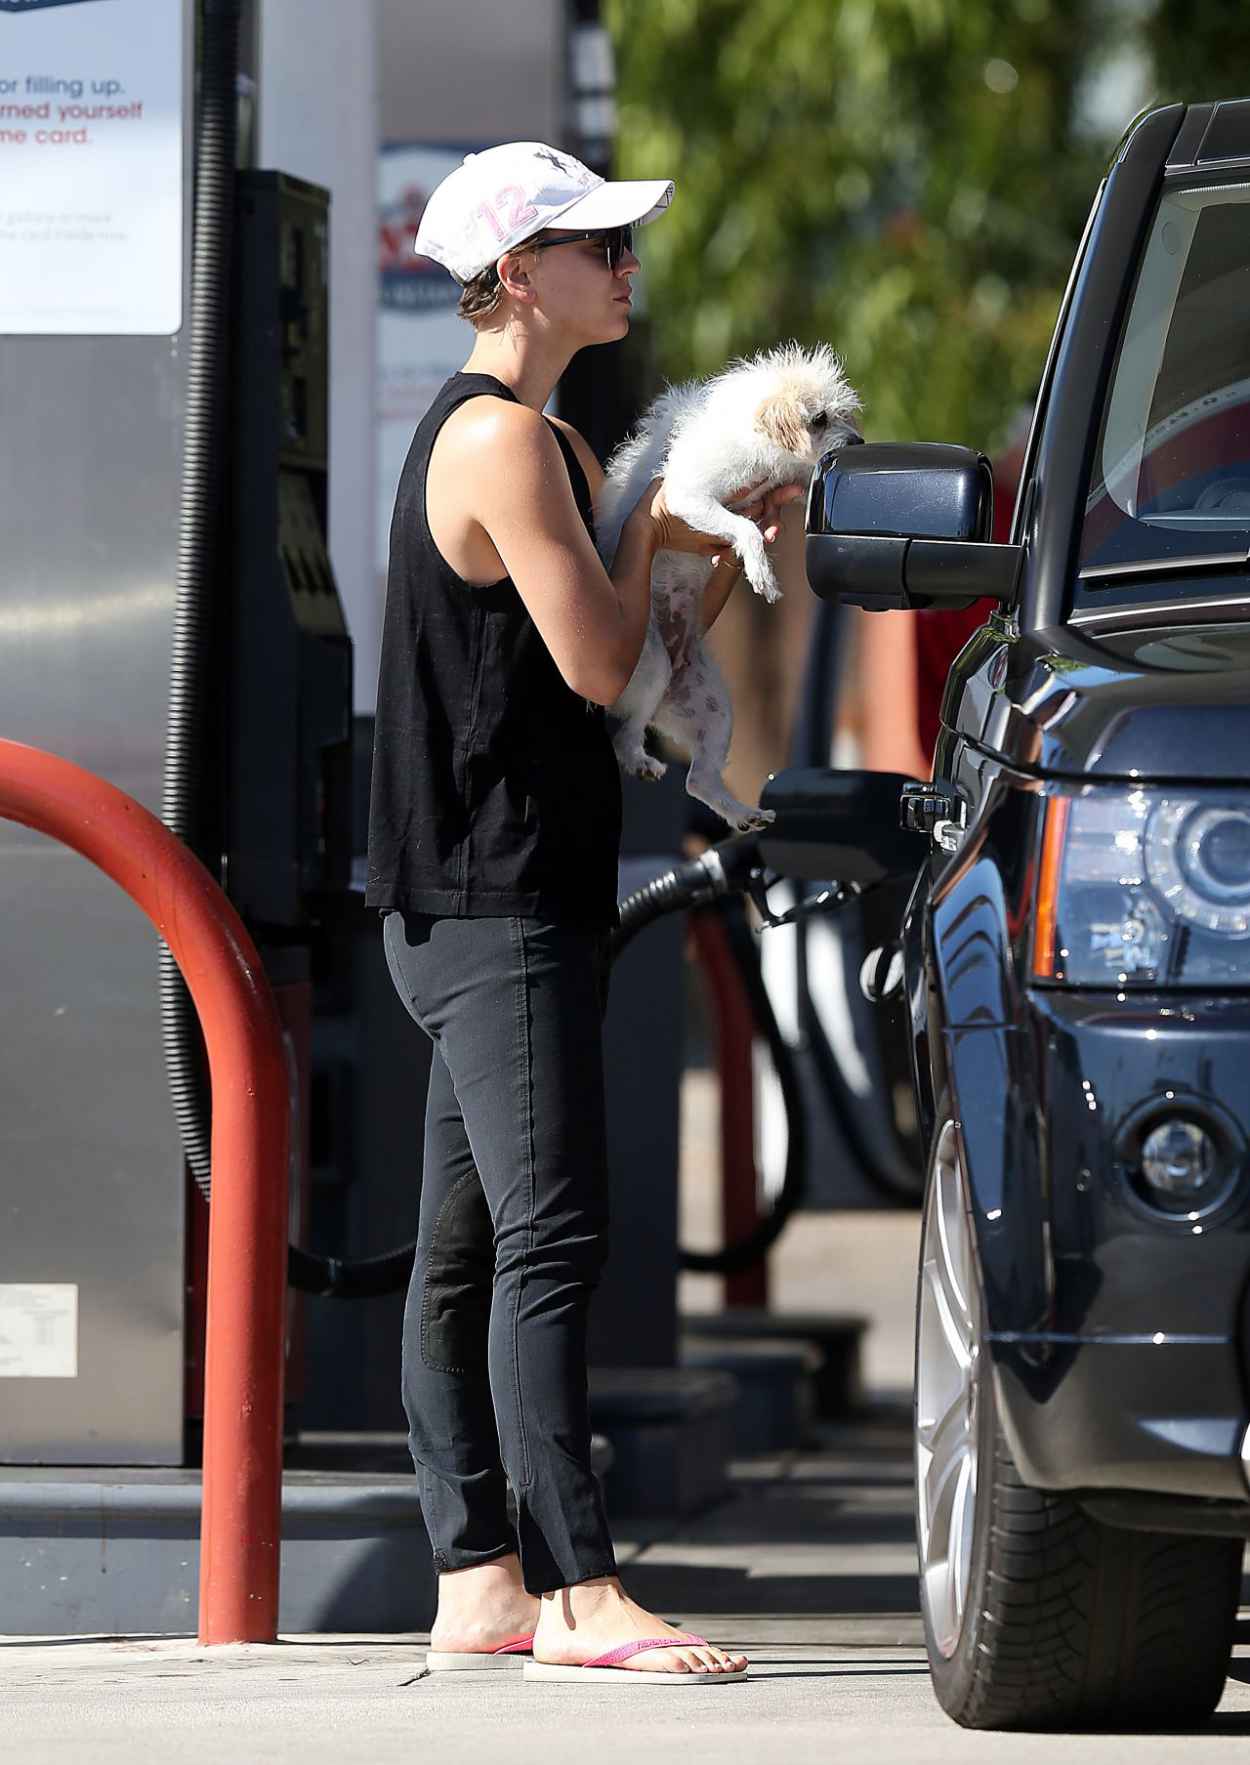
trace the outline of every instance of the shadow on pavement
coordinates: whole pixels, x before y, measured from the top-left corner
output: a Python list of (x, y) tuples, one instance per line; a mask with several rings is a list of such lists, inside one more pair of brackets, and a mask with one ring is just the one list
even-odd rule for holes
[(778, 1617), (915, 1615), (918, 1605), (910, 1475), (910, 1438), (892, 1412), (824, 1426), (797, 1451), (737, 1461), (728, 1499), (701, 1514), (656, 1528), (631, 1562), (623, 1562), (622, 1576), (631, 1595), (654, 1610)]
[(683, 1610), (705, 1614), (729, 1613), (770, 1616), (909, 1613), (918, 1610), (915, 1575), (819, 1574), (754, 1574), (749, 1567), (711, 1567), (685, 1562), (649, 1564), (645, 1559), (625, 1567), (621, 1573), (628, 1593), (650, 1609), (666, 1614)]

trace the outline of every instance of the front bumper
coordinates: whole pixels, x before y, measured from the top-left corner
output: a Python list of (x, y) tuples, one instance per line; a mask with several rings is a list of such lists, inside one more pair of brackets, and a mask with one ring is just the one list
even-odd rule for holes
[[(1250, 1414), (1247, 1275), (1250, 1270), (1250, 1000), (1173, 995), (1134, 998), (1039, 989), (1026, 996), (1024, 1022), (952, 1031), (948, 1040), (987, 1296), (990, 1353), (1005, 1432), (1022, 1477), (1038, 1487), (1075, 1492), (1132, 1492), (1179, 1501), (1232, 1505), (1250, 1515), (1244, 1446)], [(1145, 1102), (1169, 1096), (1220, 1110), (1233, 1126), (1229, 1181), (1217, 1207), (1180, 1217), (1154, 1210), (1122, 1156), (1122, 1126)], [(997, 1036), (1002, 1042), (1002, 1103), (988, 1102), (985, 1059)], [(984, 1103), (973, 1120), (967, 1089)]]
[(1169, 1340), (1130, 1342), (1084, 1337), (1059, 1343), (990, 1341), (1000, 1414), (1016, 1466), (1025, 1481), (1037, 1487), (1068, 1492), (1126, 1492), (1236, 1504), (1250, 1521), (1250, 1508), (1242, 1450), (1247, 1425), (1244, 1391), (1237, 1355), (1229, 1344)]

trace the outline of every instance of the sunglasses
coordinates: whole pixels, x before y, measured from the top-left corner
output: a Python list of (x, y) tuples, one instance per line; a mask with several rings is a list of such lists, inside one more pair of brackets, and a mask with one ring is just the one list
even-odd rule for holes
[(624, 225), (617, 227), (574, 233), (562, 238), (542, 241), (527, 248), (536, 251), (543, 251), (558, 246), (589, 241), (601, 242), (604, 248), (607, 267), (610, 272), (615, 272), (625, 255), (633, 252), (633, 225)]

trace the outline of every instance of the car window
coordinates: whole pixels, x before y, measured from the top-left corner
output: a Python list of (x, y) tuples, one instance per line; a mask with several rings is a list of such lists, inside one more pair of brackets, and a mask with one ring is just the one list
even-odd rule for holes
[[(1080, 545), (1082, 571), (1171, 559), (1244, 555), (1250, 540), (1250, 181), (1164, 189), (1145, 249), (1100, 423)], [(1175, 577), (1165, 591), (1176, 596)]]

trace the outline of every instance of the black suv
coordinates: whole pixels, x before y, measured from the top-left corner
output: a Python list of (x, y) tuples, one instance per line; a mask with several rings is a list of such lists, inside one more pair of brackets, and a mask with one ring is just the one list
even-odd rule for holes
[[(909, 867), (896, 799), (922, 865), (901, 930), (901, 978), (928, 1169), (919, 1282), (915, 1399), (917, 1515), (924, 1622), (936, 1695), (955, 1720), (978, 1727), (1177, 1723), (1207, 1716), (1219, 1700), (1228, 1665), (1250, 1517), (1250, 517), (1250, 100), (1157, 109), (1129, 131), (1092, 206), (1044, 374), (1008, 545), (989, 544), (992, 486), (985, 458), (962, 448), (906, 444), (846, 445), (820, 462), (808, 507), (808, 571), (816, 593), (873, 608), (952, 606), (988, 594), (998, 605), (951, 668), (931, 783), (812, 771), (778, 775), (762, 801), (781, 810), (769, 862), (777, 871), (867, 882)], [(883, 959), (869, 984), (887, 995), (893, 984)]]

